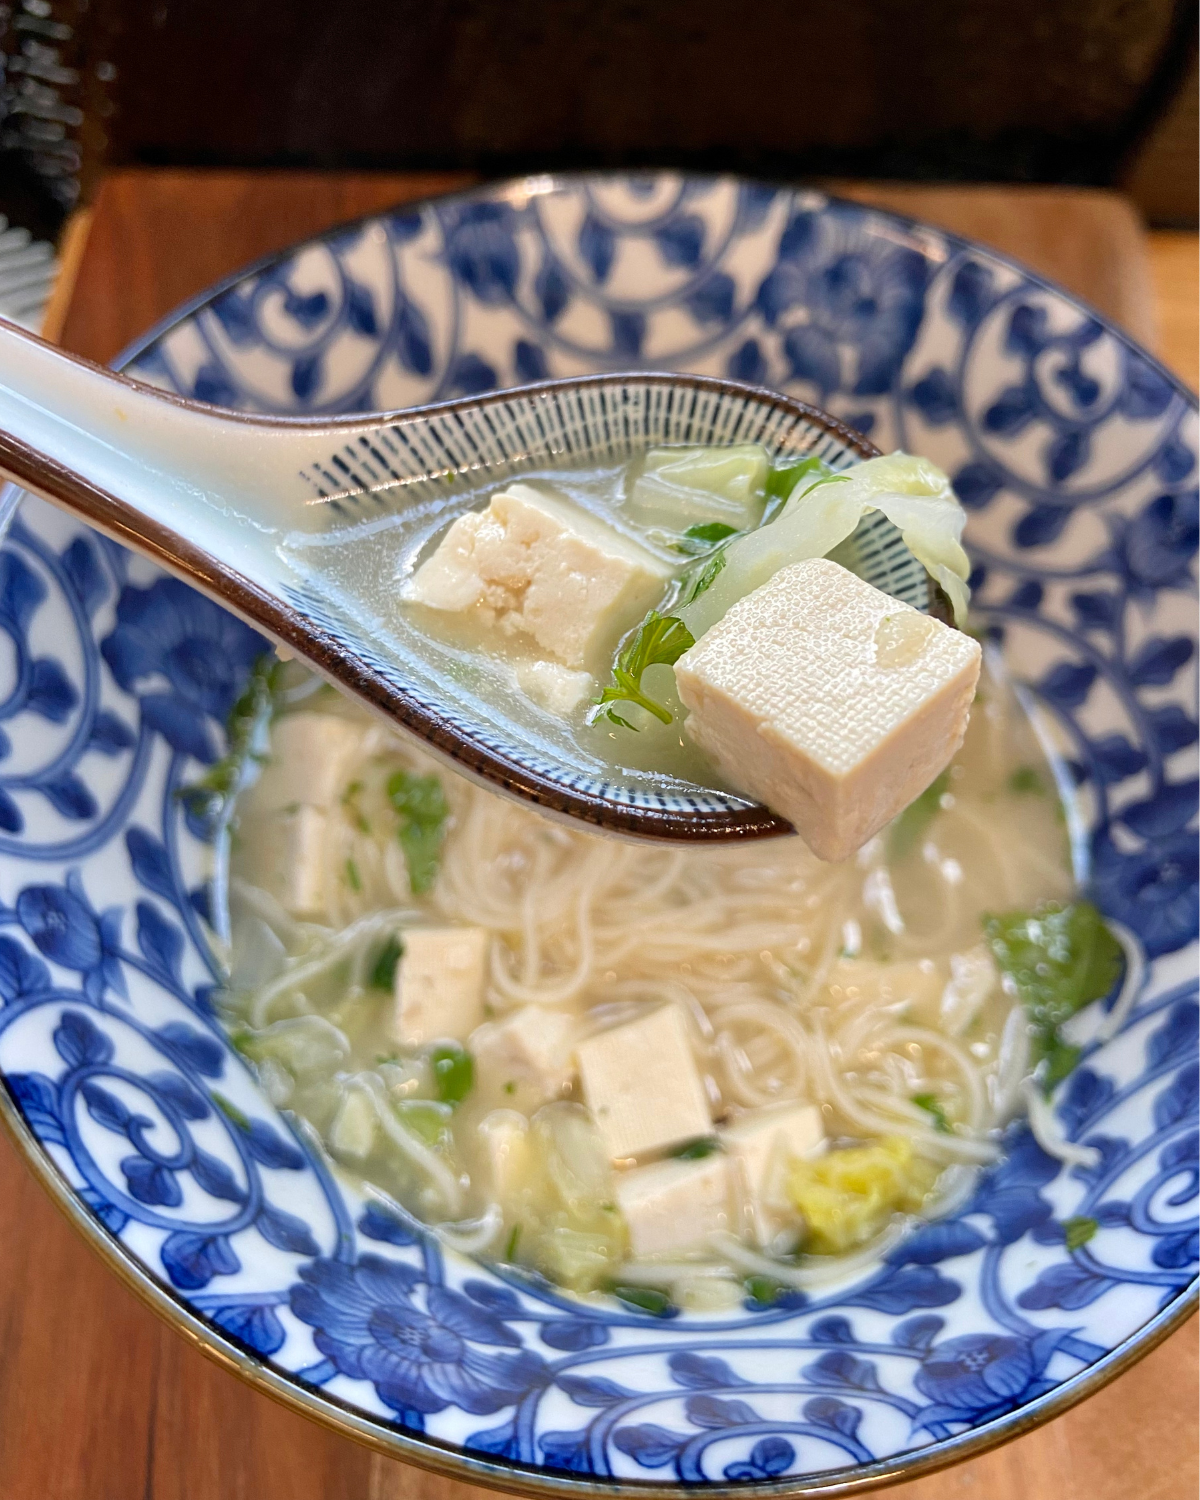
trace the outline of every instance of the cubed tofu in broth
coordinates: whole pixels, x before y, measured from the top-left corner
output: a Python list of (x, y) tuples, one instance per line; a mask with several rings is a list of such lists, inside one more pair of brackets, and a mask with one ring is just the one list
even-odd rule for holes
[(729, 1230), (732, 1222), (728, 1160), (719, 1152), (698, 1160), (666, 1160), (616, 1174), (614, 1193), (628, 1230), (631, 1251), (638, 1256), (666, 1256), (704, 1248), (711, 1234)]
[(394, 1035), (397, 1042), (408, 1047), (419, 1047), (442, 1038), (463, 1043), (482, 1021), (490, 944), (488, 931), (474, 927), (429, 927), (410, 927), (403, 935), (404, 950), (396, 966), (394, 981)]
[(710, 1133), (711, 1117), (703, 1082), (697, 1069), (684, 1018), (677, 1006), (662, 1006), (633, 1021), (600, 1032), (578, 1045), (577, 1056), (584, 1096), (613, 1161), (633, 1159)]

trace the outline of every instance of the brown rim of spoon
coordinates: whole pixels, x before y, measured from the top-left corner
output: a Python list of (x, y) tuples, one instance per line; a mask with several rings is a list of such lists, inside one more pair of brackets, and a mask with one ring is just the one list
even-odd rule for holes
[[(625, 804), (557, 781), (501, 751), (465, 740), (456, 724), (436, 711), (392, 691), (344, 642), (235, 569), (131, 505), (42, 455), (8, 433), (0, 431), (0, 471), (19, 485), (65, 507), (120, 544), (146, 556), (297, 655), (335, 685), (416, 737), (451, 767), (483, 787), (519, 797), (551, 816), (583, 823), (601, 831), (655, 841), (720, 843), (792, 834), (792, 825), (756, 802), (720, 809)], [(518, 398), (630, 383), (753, 398), (764, 410), (784, 413), (824, 431), (864, 459), (880, 456), (875, 444), (830, 414), (781, 393), (717, 377), (638, 371), (569, 377), (379, 414), (362, 413), (331, 419), (254, 415), (189, 400), (56, 350), (57, 354), (182, 408), (218, 413), (222, 418), (259, 427), (328, 434), (333, 444), (368, 425), (433, 416), (455, 409), (482, 409)]]

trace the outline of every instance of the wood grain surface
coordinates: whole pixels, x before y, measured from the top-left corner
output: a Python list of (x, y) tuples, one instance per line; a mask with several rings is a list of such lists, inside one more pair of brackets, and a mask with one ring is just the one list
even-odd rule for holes
[[(483, 1493), (380, 1457), (278, 1406), (201, 1356), (121, 1286), (62, 1219), (4, 1138), (0, 1141), (0, 1500), (482, 1500)], [(62, 342), (79, 353), (106, 360), (176, 304), (251, 259), (347, 218), (460, 185), (467, 179), (445, 175), (391, 177), (144, 172), (115, 175), (101, 189), (62, 322)], [(940, 1474), (880, 1492), (890, 1500), (1193, 1500), (1197, 1493), (1197, 1340), (1194, 1320), (1124, 1376), (1061, 1418), (1000, 1449)], [(1112, 195), (946, 190), (851, 185), (854, 193), (1006, 248), (1130, 324), (1150, 315), (1151, 269), (1128, 208)], [(1177, 333), (1172, 362), (1195, 381), (1195, 236), (1163, 267), (1154, 256), (1156, 303)]]

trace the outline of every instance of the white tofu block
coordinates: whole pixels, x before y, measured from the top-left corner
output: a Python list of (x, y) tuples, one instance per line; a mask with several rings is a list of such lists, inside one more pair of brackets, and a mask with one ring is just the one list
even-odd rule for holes
[(531, 1108), (561, 1097), (576, 1073), (571, 1047), (578, 1027), (571, 1014), (529, 1003), (499, 1020), (482, 1026), (471, 1036), (470, 1045), (478, 1073), (499, 1085), (515, 1084), (520, 1092), (522, 1105)]
[(270, 758), (251, 794), (254, 809), (265, 814), (288, 810), (301, 805), (328, 811), (337, 806), (345, 792), (349, 762), (362, 740), (362, 728), (336, 715), (311, 712), (296, 712), (283, 715), (272, 725)]
[(521, 690), (537, 704), (551, 713), (565, 717), (596, 694), (596, 680), (590, 673), (571, 669), (551, 661), (535, 661), (520, 664), (516, 670), (517, 683)]
[(479, 1137), (488, 1189), (500, 1202), (510, 1202), (530, 1185), (531, 1164), (528, 1120), (524, 1115), (512, 1109), (497, 1109), (488, 1113), (479, 1123)]
[(685, 730), (738, 790), (759, 799), (790, 821), (820, 859), (845, 860), (919, 795), (947, 765), (961, 744), (980, 669), (981, 649), (973, 639), (899, 602), (824, 558), (792, 564), (733, 606), (675, 665), (679, 696), (689, 711)]
[(718, 1153), (696, 1161), (669, 1160), (615, 1174), (615, 1198), (628, 1226), (631, 1252), (636, 1256), (671, 1255), (702, 1247), (711, 1233), (729, 1230), (731, 1223), (729, 1166), (725, 1157)]
[(805, 1157), (818, 1154), (824, 1149), (825, 1137), (821, 1111), (817, 1106), (788, 1104), (766, 1108), (749, 1113), (717, 1132), (729, 1160), (738, 1164), (753, 1199), (761, 1206), (770, 1195), (771, 1179), (776, 1163), (791, 1157)]
[(291, 916), (302, 920), (321, 921), (327, 916), (328, 861), (326, 856), (328, 827), (326, 813), (301, 804), (292, 811), (265, 818), (255, 816), (247, 819), (241, 831), (257, 879)]
[(361, 1160), (366, 1158), (372, 1150), (376, 1136), (377, 1120), (374, 1103), (364, 1088), (358, 1087), (349, 1089), (329, 1130), (329, 1145), (338, 1155)]
[(520, 483), (493, 497), (485, 511), (467, 513), (454, 522), (434, 553), (400, 589), (403, 600), (448, 612), (474, 611), (487, 633), (531, 639), (548, 657), (577, 670), (606, 669), (616, 639), (660, 598), (671, 568), (638, 544), (581, 509)]
[(441, 1039), (463, 1042), (483, 1019), (483, 1003), (488, 964), (489, 934), (480, 927), (412, 927), (403, 933), (404, 952), (395, 969), (394, 1037), (403, 1045), (418, 1046)]
[(683, 1016), (675, 1006), (662, 1006), (633, 1021), (596, 1034), (575, 1049), (585, 1098), (612, 1161), (632, 1158), (711, 1133), (712, 1123), (704, 1087), (695, 1063)]

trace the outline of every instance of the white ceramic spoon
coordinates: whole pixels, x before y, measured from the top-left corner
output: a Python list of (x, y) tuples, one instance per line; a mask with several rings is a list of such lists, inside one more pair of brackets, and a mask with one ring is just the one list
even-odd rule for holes
[[(785, 396), (728, 381), (691, 375), (615, 374), (562, 380), (390, 414), (314, 420), (250, 416), (191, 403), (67, 355), (13, 325), (0, 322), (0, 471), (197, 587), (425, 744), (455, 769), (490, 788), (613, 833), (662, 840), (726, 840), (777, 835), (791, 829), (762, 806), (721, 791), (631, 770), (617, 773), (564, 739), (544, 741), (455, 685), (439, 667), (435, 651), (398, 649), (366, 599), (350, 599), (322, 587), (322, 538), (415, 507), (441, 525), (465, 504), (463, 478), (484, 486), (532, 469), (620, 462), (650, 444), (762, 442), (772, 452), (815, 452), (839, 467), (877, 453), (870, 443), (832, 418)], [(925, 575), (905, 550), (897, 580), (895, 546), (873, 549), (891, 558), (871, 580), (906, 598)]]

